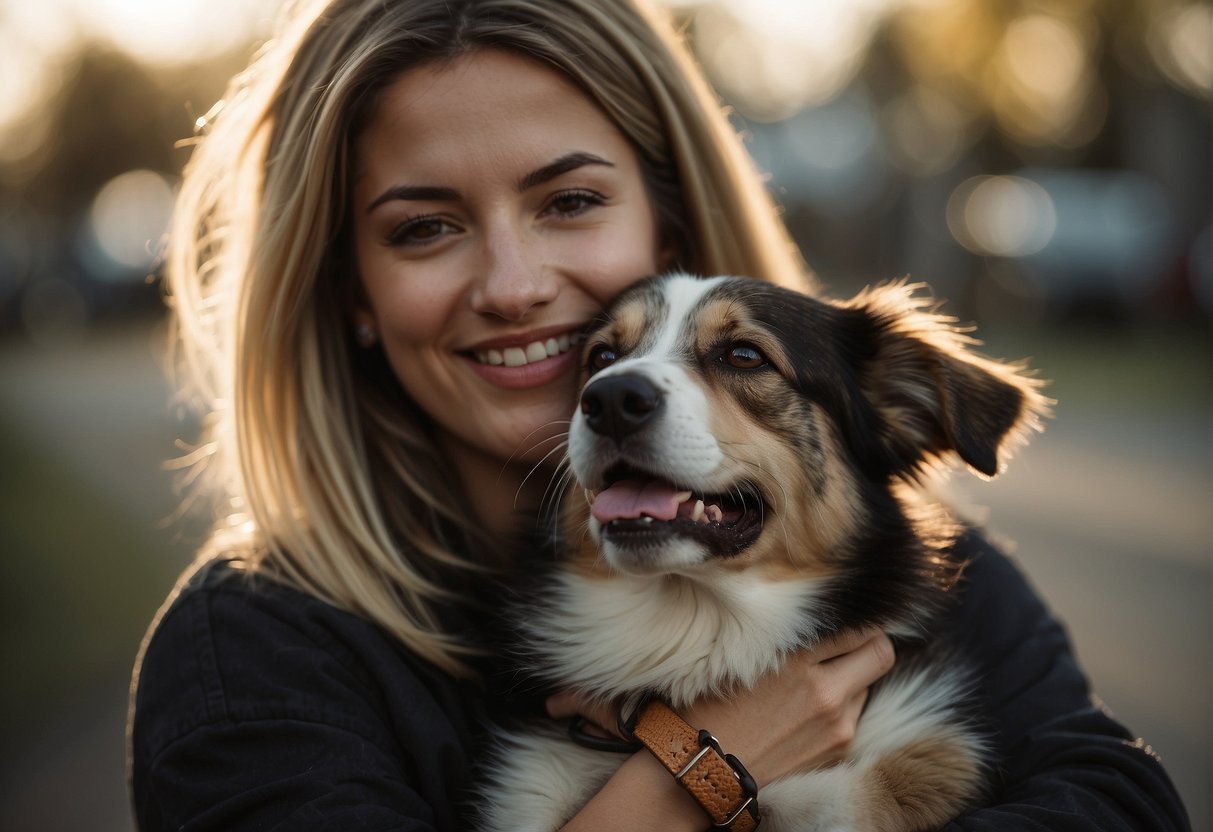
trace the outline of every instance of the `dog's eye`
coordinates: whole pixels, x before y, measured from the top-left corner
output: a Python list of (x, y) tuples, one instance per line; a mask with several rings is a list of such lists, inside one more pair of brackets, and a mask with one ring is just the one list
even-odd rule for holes
[(611, 348), (603, 346), (595, 348), (589, 355), (588, 364), (588, 368), (591, 373), (601, 370), (612, 364), (617, 360), (618, 356)]
[(759, 350), (747, 344), (739, 344), (730, 348), (722, 355), (722, 359), (732, 367), (738, 369), (747, 370), (756, 369), (763, 366), (767, 363), (765, 357)]

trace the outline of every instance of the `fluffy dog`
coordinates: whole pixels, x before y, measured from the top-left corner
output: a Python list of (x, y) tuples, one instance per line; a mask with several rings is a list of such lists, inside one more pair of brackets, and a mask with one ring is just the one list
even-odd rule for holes
[[(971, 351), (972, 341), (900, 283), (866, 291), (848, 302), (825, 302), (750, 279), (675, 275), (645, 281), (621, 296), (589, 334), (583, 349), (585, 386), (569, 434), (568, 459), (581, 492), (565, 500), (559, 571), (527, 613), (526, 640), (536, 671), (555, 685), (585, 690), (607, 702), (658, 696), (677, 709), (704, 695), (733, 691), (778, 668), (788, 653), (846, 629), (877, 626), (899, 640), (897, 667), (873, 688), (846, 762), (760, 785), (761, 824), (767, 830), (921, 830), (937, 828), (980, 798), (987, 751), (965, 708), (972, 681), (931, 630), (963, 567), (950, 554), (959, 526), (915, 488), (928, 471), (957, 457), (982, 475), (996, 475), (1009, 445), (1037, 426), (1049, 403), (1022, 367), (995, 362)], [(623, 754), (585, 749), (549, 726), (505, 735), (482, 804), (487, 829), (551, 831), (567, 821), (622, 763)]]

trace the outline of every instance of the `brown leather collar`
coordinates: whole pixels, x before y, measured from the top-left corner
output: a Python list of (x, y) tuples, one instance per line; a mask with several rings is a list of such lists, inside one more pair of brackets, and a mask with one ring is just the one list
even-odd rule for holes
[(660, 700), (651, 700), (642, 705), (633, 720), (632, 733), (662, 764), (705, 810), (712, 820), (713, 826), (739, 832), (753, 832), (761, 822), (757, 804), (757, 786), (742, 764), (732, 755), (724, 754), (716, 740), (708, 732), (694, 729)]

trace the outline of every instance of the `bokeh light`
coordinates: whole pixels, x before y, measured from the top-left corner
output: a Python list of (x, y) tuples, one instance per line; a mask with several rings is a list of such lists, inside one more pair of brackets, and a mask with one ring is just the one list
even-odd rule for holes
[(1195, 3), (1168, 9), (1151, 23), (1148, 34), (1148, 45), (1155, 60), (1164, 73), (1177, 85), (1205, 95), (1213, 92), (1213, 5)]
[(837, 217), (853, 216), (871, 207), (885, 188), (887, 168), (881, 146), (878, 121), (871, 99), (861, 91), (851, 90), (820, 106), (804, 110), (792, 117), (755, 131), (749, 148), (759, 166), (770, 172), (777, 187), (819, 210)]
[(971, 137), (970, 122), (965, 113), (948, 97), (925, 85), (918, 84), (885, 105), (882, 113), (890, 158), (899, 167), (909, 173), (921, 176), (928, 176), (948, 170), (956, 163)]
[(45, 139), (43, 124), (37, 119), (30, 117), (52, 94), (60, 82), (61, 68), (57, 57), (70, 41), (62, 37), (63, 31), (71, 27), (49, 27), (61, 36), (49, 39), (41, 29), (42, 21), (32, 13), (39, 7), (37, 3), (5, 5), (0, 12), (0, 94), (0, 162), (12, 162), (30, 156)]
[[(1102, 119), (1102, 109), (1093, 90), (1094, 78), (1088, 37), (1075, 21), (1048, 14), (1032, 13), (1010, 22), (1001, 43), (995, 66), (998, 78), (993, 91), (993, 104), (996, 115), (1005, 129), (1025, 141), (1036, 143), (1063, 143), (1080, 126), (1098, 125)], [(1097, 119), (1083, 119), (1091, 104), (1096, 105)], [(1082, 135), (1078, 141), (1089, 139), (1089, 135)]]
[(172, 187), (162, 175), (150, 170), (132, 170), (117, 176), (104, 185), (93, 200), (89, 213), (89, 229), (100, 253), (110, 262), (95, 271), (100, 276), (120, 276), (149, 271), (155, 261), (161, 238), (166, 231), (174, 200)]
[(1055, 232), (1057, 218), (1052, 199), (1046, 190), (1031, 180), (1016, 176), (979, 176), (965, 180), (952, 194), (947, 207), (948, 225), (956, 239), (969, 250), (979, 254), (1003, 257), (1021, 257), (1036, 253), (1046, 246)]
[(829, 101), (845, 88), (860, 68), (866, 47), (880, 21), (895, 0), (805, 0), (793, 3), (777, 0), (738, 0), (706, 7), (695, 16), (694, 37), (707, 70), (720, 91), (738, 107), (747, 118), (765, 122), (783, 119), (809, 106)]
[(148, 62), (163, 64), (193, 64), (220, 53), (237, 43), (245, 42), (267, 27), (279, 3), (272, 0), (174, 0), (168, 3), (157, 0), (66, 0), (72, 14), (97, 37)]
[(196, 65), (268, 32), (282, 0), (100, 0), (0, 0), (0, 162), (24, 159), (42, 142), (36, 111), (50, 99), (62, 81), (62, 65), (81, 44), (89, 43), (106, 46), (135, 57), (143, 64), (178, 67)]

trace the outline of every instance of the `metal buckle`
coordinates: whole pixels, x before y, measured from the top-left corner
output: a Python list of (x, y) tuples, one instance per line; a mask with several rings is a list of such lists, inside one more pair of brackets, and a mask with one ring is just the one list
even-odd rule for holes
[(634, 744), (637, 750), (644, 746), (635, 736), (634, 730), (641, 714), (655, 697), (651, 694), (645, 694), (637, 703), (630, 715), (626, 715), (621, 707), (617, 720), (617, 727), (619, 734)]
[[(701, 729), (698, 736), (699, 750), (692, 758), (674, 777), (681, 783), (683, 779), (710, 750), (716, 751), (731, 769), (742, 788), (744, 799), (739, 807), (735, 810), (723, 821), (718, 823), (713, 821), (712, 826), (718, 828), (729, 828), (743, 812), (750, 808), (756, 799), (758, 790), (756, 782), (737, 757), (724, 753), (717, 739), (706, 730)], [(755, 822), (760, 819), (755, 815)]]
[[(720, 823), (713, 822), (713, 826), (719, 828), (730, 828), (735, 821), (748, 809), (755, 800), (755, 796), (747, 796), (745, 800), (737, 810), (725, 820)], [(756, 816), (755, 822), (756, 828), (760, 821)]]

